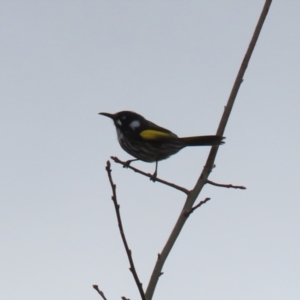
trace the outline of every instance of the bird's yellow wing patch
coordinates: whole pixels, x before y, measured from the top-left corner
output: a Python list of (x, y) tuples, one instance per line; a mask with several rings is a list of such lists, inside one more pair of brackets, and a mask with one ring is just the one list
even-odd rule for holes
[(145, 130), (140, 133), (140, 136), (145, 140), (155, 140), (160, 139), (166, 137), (170, 137), (174, 135), (171, 133), (164, 132), (156, 130), (148, 129), (150, 130)]

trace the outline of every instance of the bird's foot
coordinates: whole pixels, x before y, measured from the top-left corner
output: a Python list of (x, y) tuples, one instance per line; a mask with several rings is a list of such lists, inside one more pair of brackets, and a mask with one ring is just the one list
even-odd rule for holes
[(157, 172), (155, 171), (150, 177), (150, 181), (151, 181), (155, 182), (157, 177)]
[(123, 166), (123, 168), (128, 168), (129, 167), (131, 162), (132, 162), (132, 160), (128, 160), (128, 162), (127, 160)]
[(124, 165), (123, 164), (123, 168), (128, 168), (130, 166), (131, 162), (135, 161), (138, 159), (134, 159), (126, 161)]

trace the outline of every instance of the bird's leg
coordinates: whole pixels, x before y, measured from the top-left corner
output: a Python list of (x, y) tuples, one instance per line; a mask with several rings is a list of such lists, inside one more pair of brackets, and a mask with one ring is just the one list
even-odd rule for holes
[(140, 160), (138, 159), (133, 159), (131, 160), (127, 160), (123, 166), (123, 168), (128, 168), (131, 162)]
[(158, 161), (156, 161), (155, 171), (150, 178), (151, 181), (155, 182), (156, 181), (157, 173)]

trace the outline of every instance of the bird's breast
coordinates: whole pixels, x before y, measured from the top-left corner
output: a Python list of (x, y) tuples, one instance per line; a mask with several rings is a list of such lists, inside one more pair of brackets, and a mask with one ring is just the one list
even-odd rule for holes
[(118, 127), (117, 130), (117, 136), (119, 143), (124, 139), (124, 134), (122, 132)]

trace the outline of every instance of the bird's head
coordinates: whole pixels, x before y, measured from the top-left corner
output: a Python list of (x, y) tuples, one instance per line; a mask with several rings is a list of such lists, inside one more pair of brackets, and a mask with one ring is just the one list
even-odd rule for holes
[(129, 111), (122, 111), (117, 113), (113, 114), (102, 112), (98, 114), (111, 118), (113, 120), (116, 127), (117, 128), (128, 131), (133, 131), (141, 127), (141, 126), (145, 121), (145, 119), (140, 115), (136, 113)]

